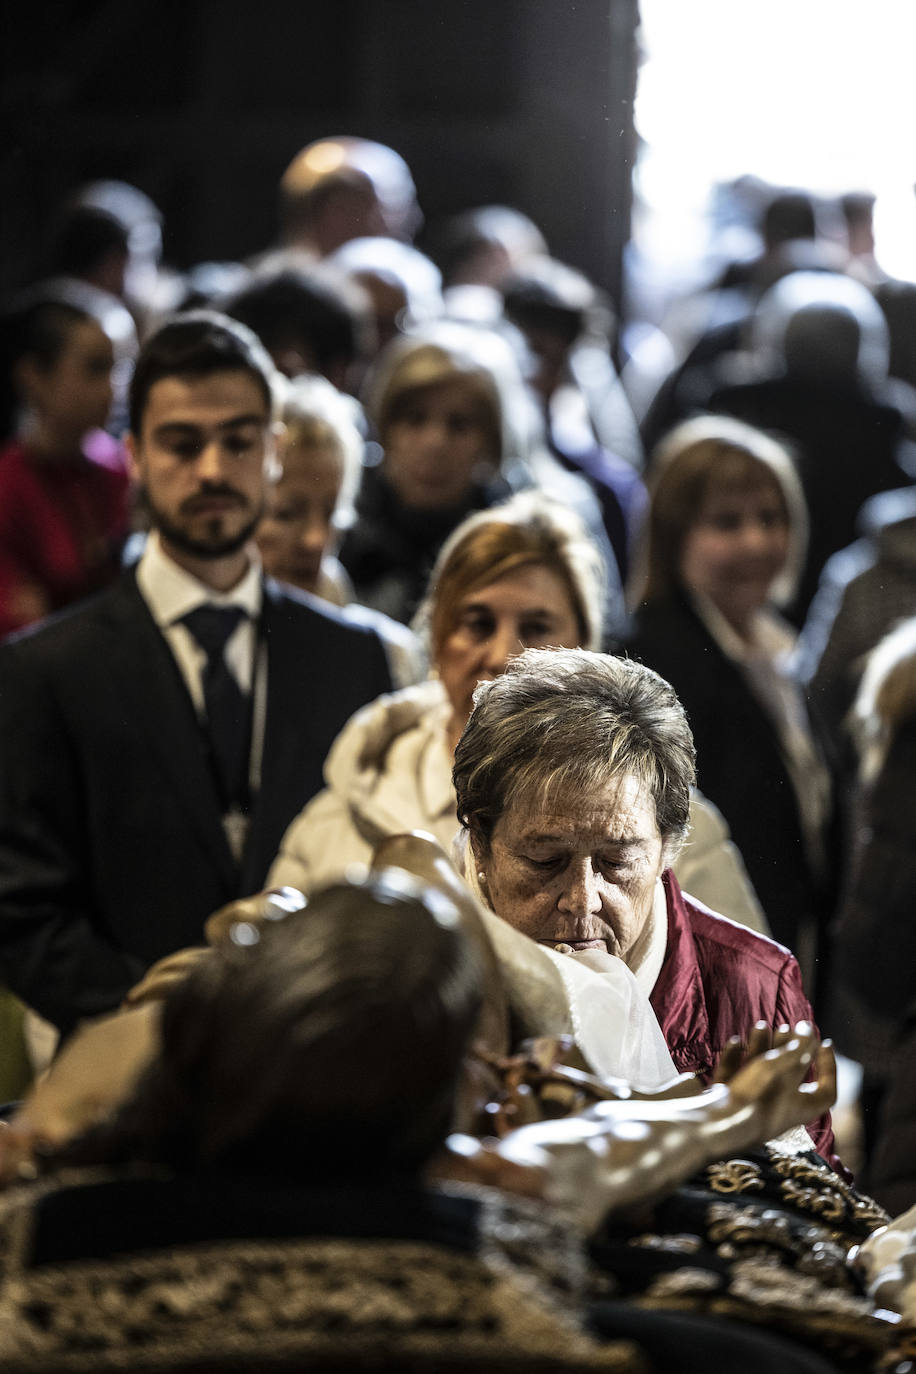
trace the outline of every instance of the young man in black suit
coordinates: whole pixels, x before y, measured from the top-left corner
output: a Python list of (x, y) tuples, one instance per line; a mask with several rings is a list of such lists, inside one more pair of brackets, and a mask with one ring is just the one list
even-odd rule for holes
[(0, 648), (0, 979), (65, 1032), (80, 1018), (110, 1009), (153, 960), (201, 939), (204, 919), (223, 903), (260, 887), (287, 824), (322, 784), (321, 768), (329, 746), (353, 711), (392, 686), (383, 645), (374, 632), (346, 623), (333, 609), (265, 580), (249, 549), (275, 453), (273, 367), (253, 333), (223, 317), (204, 311), (167, 322), (141, 350), (132, 384), (129, 450), (153, 529), (139, 563), (113, 589)]

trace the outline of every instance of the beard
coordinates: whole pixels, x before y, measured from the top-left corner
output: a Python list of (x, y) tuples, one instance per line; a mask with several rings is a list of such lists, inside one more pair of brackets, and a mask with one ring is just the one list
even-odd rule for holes
[(263, 515), (263, 504), (252, 512), (241, 528), (226, 530), (226, 515), (220, 513), (202, 521), (198, 520), (192, 528), (191, 521), (186, 525), (175, 520), (152, 501), (145, 489), (142, 494), (143, 504), (152, 525), (159, 533), (165, 542), (180, 552), (199, 559), (218, 559), (238, 553), (250, 540)]

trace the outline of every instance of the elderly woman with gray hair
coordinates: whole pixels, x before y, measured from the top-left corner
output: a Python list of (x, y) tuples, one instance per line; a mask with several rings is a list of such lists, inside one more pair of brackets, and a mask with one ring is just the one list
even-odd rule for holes
[[(773, 1027), (812, 1017), (795, 956), (776, 943), (709, 911), (682, 892), (670, 868), (687, 831), (695, 749), (686, 716), (671, 686), (653, 671), (631, 661), (582, 650), (526, 650), (496, 680), (478, 686), (473, 711), (456, 751), (454, 775), (459, 817), (467, 831), (466, 876), (486, 905), (511, 925), (538, 942), (599, 970), (623, 959), (650, 998), (677, 1069), (709, 1077), (725, 1045), (759, 1021)], [(828, 1116), (810, 1128), (817, 1150), (829, 1158), (834, 1144)]]

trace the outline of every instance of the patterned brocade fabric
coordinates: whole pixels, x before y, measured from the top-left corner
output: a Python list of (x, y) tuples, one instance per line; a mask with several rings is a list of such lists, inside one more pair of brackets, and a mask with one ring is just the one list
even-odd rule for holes
[(879, 1204), (847, 1185), (814, 1154), (788, 1156), (770, 1147), (712, 1164), (645, 1215), (629, 1224), (609, 1222), (593, 1243), (593, 1257), (601, 1274), (595, 1291), (612, 1275), (613, 1290), (649, 1309), (717, 1314), (778, 1331), (825, 1354), (840, 1369), (861, 1373), (906, 1369), (914, 1333), (890, 1315), (874, 1311), (854, 1262), (855, 1247), (889, 1219)]
[(585, 1253), (580, 1237), (543, 1206), (481, 1188), (342, 1190), (240, 1179), (89, 1171), (23, 1185), (0, 1197), (0, 1366), (5, 1374), (228, 1374), (255, 1369), (261, 1374), (291, 1374), (294, 1370), (471, 1371), (578, 1374), (594, 1370), (647, 1374), (647, 1361), (631, 1341), (598, 1341), (583, 1331), (589, 1303), (611, 1297), (651, 1313), (723, 1317), (806, 1346), (850, 1374), (905, 1374), (916, 1351), (916, 1331), (871, 1305), (848, 1252), (887, 1220), (876, 1204), (847, 1186), (814, 1155), (791, 1156), (770, 1148), (711, 1165), (654, 1208), (606, 1223)]
[(327, 1370), (471, 1370), (645, 1374), (646, 1365), (631, 1342), (598, 1342), (580, 1330), (578, 1295), (583, 1276), (580, 1246), (538, 1206), (509, 1202), (485, 1190), (464, 1190), (475, 1204), (475, 1252), (420, 1240), (326, 1238), (225, 1240), (58, 1263), (30, 1263), (36, 1207), (53, 1200), (54, 1186), (39, 1183), (1, 1200), (0, 1239), (4, 1279), (0, 1287), (0, 1365), (6, 1374), (99, 1374), (103, 1371), (193, 1372)]

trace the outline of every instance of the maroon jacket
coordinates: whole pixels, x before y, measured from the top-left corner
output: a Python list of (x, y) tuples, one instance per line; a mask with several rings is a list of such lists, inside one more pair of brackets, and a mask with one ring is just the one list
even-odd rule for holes
[[(650, 998), (678, 1072), (693, 1072), (708, 1081), (726, 1041), (733, 1035), (745, 1036), (756, 1020), (775, 1026), (804, 1019), (814, 1023), (813, 1011), (803, 989), (799, 965), (790, 951), (777, 943), (709, 910), (695, 899), (683, 894), (671, 870), (663, 874), (668, 913), (668, 941), (665, 959)], [(838, 1167), (829, 1112), (809, 1128), (818, 1152)]]

